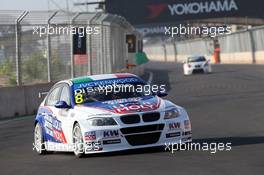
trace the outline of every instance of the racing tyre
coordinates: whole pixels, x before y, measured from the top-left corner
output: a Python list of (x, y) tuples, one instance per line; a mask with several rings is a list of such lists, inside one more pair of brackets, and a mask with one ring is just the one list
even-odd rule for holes
[(82, 135), (81, 129), (78, 123), (77, 122), (74, 126), (73, 131), (73, 141), (74, 149), (74, 153), (76, 157), (80, 158), (84, 156), (84, 143)]
[(34, 150), (36, 150), (36, 152), (40, 155), (46, 154), (47, 152), (45, 148), (45, 146), (43, 140), (43, 136), (42, 129), (39, 123), (38, 122), (35, 126), (34, 131)]

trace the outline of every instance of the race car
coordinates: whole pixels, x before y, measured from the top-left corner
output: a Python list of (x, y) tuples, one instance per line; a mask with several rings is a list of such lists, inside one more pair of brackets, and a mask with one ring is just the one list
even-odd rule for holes
[[(146, 82), (134, 74), (126, 73), (119, 73), (117, 74), (107, 74), (87, 76), (75, 78), (58, 82), (51, 89), (39, 107), (35, 120), (34, 127), (34, 148), (38, 154), (42, 154), (55, 151), (72, 152), (78, 157), (88, 154), (118, 151), (132, 149), (161, 146), (167, 143), (173, 144), (191, 142), (192, 138), (191, 125), (189, 118), (185, 109), (161, 98), (167, 95), (165, 91), (151, 92), (143, 88), (139, 90), (136, 88), (147, 86)], [(121, 92), (120, 88), (125, 87)]]
[(211, 63), (210, 65), (210, 60), (208, 60), (203, 56), (190, 56), (192, 57), (188, 57), (186, 62), (184, 62), (183, 67), (184, 75), (190, 75), (196, 73), (210, 73), (212, 72)]

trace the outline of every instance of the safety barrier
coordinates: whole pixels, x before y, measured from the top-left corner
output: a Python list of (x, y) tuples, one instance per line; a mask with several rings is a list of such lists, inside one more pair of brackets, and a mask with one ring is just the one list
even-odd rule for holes
[(44, 98), (39, 98), (39, 92), (45, 92), (49, 91), (49, 90), (53, 84), (54, 83), (47, 83), (43, 84), (39, 84), (26, 86), (6, 87), (0, 88), (0, 119), (16, 116), (30, 115), (35, 114), (37, 110), (39, 105), (43, 99)]
[[(264, 64), (264, 26), (253, 28), (244, 31), (237, 32), (227, 35), (219, 36), (218, 40), (220, 47), (220, 57), (221, 63), (234, 64), (250, 64), (254, 63), (259, 64)], [(202, 39), (187, 40), (185, 41), (165, 42), (161, 42), (149, 43), (144, 46), (144, 51), (148, 54), (149, 59), (153, 60), (164, 61), (176, 61), (181, 62), (185, 60), (188, 56), (193, 55), (205, 55), (207, 58), (212, 60), (212, 64), (215, 61), (213, 56), (214, 52), (214, 42), (213, 38), (208, 38)]]

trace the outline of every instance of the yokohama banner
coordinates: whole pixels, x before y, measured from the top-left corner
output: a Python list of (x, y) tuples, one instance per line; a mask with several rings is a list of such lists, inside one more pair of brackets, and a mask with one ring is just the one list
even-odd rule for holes
[(260, 0), (106, 0), (106, 11), (110, 13), (118, 14), (125, 17), (128, 21), (134, 25), (142, 25), (168, 23), (172, 23), (189, 20), (206, 19), (212, 18), (235, 17), (264, 18), (263, 8), (264, 6), (264, 1)]

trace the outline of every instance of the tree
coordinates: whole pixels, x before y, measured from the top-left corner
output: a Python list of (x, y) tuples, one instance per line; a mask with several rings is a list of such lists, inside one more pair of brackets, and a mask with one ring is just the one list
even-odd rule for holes
[(14, 69), (14, 65), (12, 61), (10, 60), (12, 59), (6, 59), (4, 63), (0, 65), (0, 74), (3, 78), (3, 82), (4, 80), (8, 81), (6, 83), (4, 82), (1, 83), (2, 85), (5, 84), (12, 86), (16, 85), (16, 75)]
[(31, 55), (25, 58), (22, 62), (22, 81), (27, 83), (30, 82), (30, 83), (35, 82), (42, 82), (46, 80), (47, 80), (47, 61), (46, 59), (41, 52), (36, 52)]

